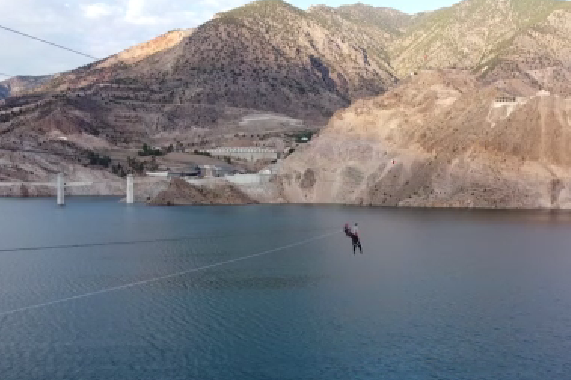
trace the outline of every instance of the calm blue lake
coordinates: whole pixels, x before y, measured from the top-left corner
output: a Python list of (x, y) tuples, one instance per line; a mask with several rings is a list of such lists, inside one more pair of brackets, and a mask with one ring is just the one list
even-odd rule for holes
[[(0, 200), (0, 380), (59, 379), (153, 380), (190, 379), (266, 380), (277, 379), (355, 379), (538, 380), (571, 378), (571, 214), (538, 212), (484, 212), (278, 205), (162, 208), (119, 204), (116, 199), (68, 198), (66, 207), (58, 208), (54, 199)], [(340, 233), (343, 223), (358, 221), (365, 254), (353, 255), (350, 240)], [(47, 247), (28, 251), (13, 248)]]

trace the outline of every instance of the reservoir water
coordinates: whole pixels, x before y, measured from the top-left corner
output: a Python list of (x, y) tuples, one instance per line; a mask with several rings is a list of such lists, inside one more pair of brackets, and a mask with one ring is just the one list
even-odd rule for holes
[[(571, 214), (539, 212), (484, 212), (277, 205), (161, 208), (119, 204), (116, 199), (70, 198), (66, 207), (58, 208), (53, 199), (25, 200), (0, 199), (0, 380), (53, 379), (157, 380), (188, 379), (270, 380), (275, 379), (441, 379), (458, 380), (495, 379), (522, 380), (571, 379)], [(365, 254), (353, 255), (350, 240), (339, 232), (345, 222), (358, 221)], [(43, 249), (12, 250), (26, 248), (52, 247)]]

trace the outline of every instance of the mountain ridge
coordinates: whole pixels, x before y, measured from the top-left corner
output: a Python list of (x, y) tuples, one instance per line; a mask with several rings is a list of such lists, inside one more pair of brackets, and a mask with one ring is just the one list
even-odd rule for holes
[[(238, 8), (218, 14), (203, 26), (213, 22), (235, 23), (254, 30), (258, 28), (267, 29), (260, 20), (270, 19), (272, 27), (279, 27), (281, 23), (275, 21), (274, 15), (284, 12), (291, 14), (314, 27), (321, 26), (331, 34), (349, 38), (350, 42), (361, 48), (377, 60), (379, 67), (396, 77), (402, 78), (416, 70), (430, 68), (469, 68), (480, 74), (482, 79), (491, 78), (509, 79), (504, 67), (512, 65), (512, 56), (517, 53), (523, 59), (532, 60), (547, 59), (559, 65), (568, 65), (571, 60), (570, 54), (563, 55), (556, 52), (541, 52), (545, 57), (532, 53), (543, 48), (541, 39), (548, 39), (554, 34), (558, 37), (560, 46), (566, 41), (564, 22), (553, 20), (556, 16), (569, 21), (570, 2), (558, 0), (465, 0), (451, 6), (419, 14), (409, 15), (390, 8), (374, 7), (361, 4), (350, 5), (334, 8), (321, 5), (313, 6), (304, 11), (280, 0), (259, 0)], [(114, 75), (99, 75), (91, 81), (68, 84), (61, 89), (74, 88), (98, 81), (113, 80), (121, 74)], [(274, 46), (297, 43), (283, 33), (272, 35)], [(113, 66), (113, 61), (122, 61), (117, 57), (124, 52), (91, 66), (98, 68)], [(521, 69), (520, 78), (528, 77), (526, 69)], [(51, 85), (40, 90), (55, 90), (58, 86)], [(527, 81), (536, 87), (542, 84), (531, 79)], [(183, 38), (179, 38), (170, 48), (182, 43)], [(123, 67), (114, 67), (118, 73), (124, 73)], [(245, 26), (246, 20), (256, 23)], [(157, 54), (166, 49), (153, 51)]]
[[(503, 148), (522, 149), (496, 135), (499, 151), (492, 150), (493, 140), (477, 131), (488, 122), (482, 116), (498, 117), (497, 125), (521, 139), (527, 136), (496, 113), (505, 108), (493, 108), (494, 98), (514, 99), (535, 97), (539, 90), (547, 90), (554, 99), (571, 95), (571, 13), (569, 4), (554, 0), (466, 0), (438, 11), (409, 15), (390, 9), (358, 5), (338, 7), (315, 6), (305, 11), (278, 0), (264, 0), (218, 14), (196, 29), (173, 31), (111, 57), (61, 75), (27, 94), (5, 99), (0, 106), (0, 135), (12, 146), (46, 147), (58, 153), (72, 151), (84, 156), (91, 147), (108, 145), (120, 149), (130, 149), (159, 135), (171, 133), (194, 142), (199, 130), (211, 136), (232, 135), (241, 130), (242, 118), (259, 114), (298, 119), (306, 129), (331, 124), (315, 142), (324, 150), (328, 144), (348, 160), (344, 152), (362, 149), (389, 154), (385, 146), (401, 139), (403, 144), (390, 148), (417, 169), (434, 162), (431, 153), (465, 161), (472, 150), (478, 153), (478, 159), (469, 165), (481, 165), (482, 181), (489, 185), (489, 160), (501, 159), (516, 162), (518, 157)], [(562, 104), (546, 106), (541, 100), (537, 106), (526, 105), (512, 116), (544, 121), (550, 112), (564, 118), (567, 111)], [(377, 168), (369, 174), (372, 182), (363, 182), (361, 199), (393, 205), (403, 189), (395, 184), (390, 203), (368, 193), (376, 187)], [(385, 120), (387, 125), (352, 115), (354, 126), (339, 129), (338, 116), (366, 113)], [(539, 167), (542, 159), (530, 154), (526, 161), (546, 184), (549, 172)], [(437, 167), (445, 174), (459, 176), (458, 169), (439, 159)], [(528, 136), (539, 136), (536, 129), (546, 125), (525, 123)], [(296, 189), (297, 195), (319, 201), (316, 194)], [(555, 157), (564, 157), (561, 145), (551, 144)], [(510, 178), (521, 169), (506, 167), (502, 175)], [(433, 171), (414, 169), (421, 179), (434, 175)], [(370, 129), (372, 142), (367, 142), (358, 128)], [(63, 135), (70, 137), (67, 145), (48, 137)], [(309, 184), (313, 176), (294, 168), (290, 166)], [(318, 161), (328, 171), (337, 159)], [(559, 171), (565, 162), (552, 161), (551, 170)], [(465, 136), (461, 141), (454, 137), (465, 123)], [(359, 202), (357, 198), (341, 196), (333, 200)], [(375, 108), (393, 110), (390, 118)], [(530, 141), (526, 149), (537, 150), (539, 146)], [(464, 109), (471, 119), (458, 117)], [(509, 188), (520, 188), (506, 179)], [(350, 177), (359, 173), (348, 167)], [(401, 129), (400, 135), (386, 126)], [(278, 127), (287, 132), (290, 124)], [(479, 101), (470, 106), (471, 97)], [(557, 133), (566, 133), (564, 125)]]

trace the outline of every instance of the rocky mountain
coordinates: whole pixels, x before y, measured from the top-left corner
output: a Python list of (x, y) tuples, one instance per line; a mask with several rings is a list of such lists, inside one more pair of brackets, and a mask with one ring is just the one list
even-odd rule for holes
[[(85, 156), (91, 149), (137, 146), (154, 135), (167, 132), (185, 133), (192, 130), (208, 128), (234, 134), (243, 117), (262, 114), (281, 120), (286, 116), (322, 126), (337, 109), (346, 107), (359, 98), (380, 94), (396, 84), (397, 80), (381, 48), (374, 51), (372, 41), (363, 41), (354, 24), (347, 21), (347, 28), (331, 28), (319, 18), (281, 1), (267, 0), (256, 2), (219, 15), (195, 30), (176, 30), (104, 60), (55, 76), (52, 80), (24, 95), (7, 98), (0, 106), (0, 135), (3, 147), (16, 148), (23, 145), (30, 149), (47, 149), (54, 152)], [(27, 159), (22, 158), (17, 165), (25, 165)]]
[(118, 109), (135, 106), (146, 131), (185, 129), (189, 125), (210, 127), (235, 122), (237, 115), (259, 112), (270, 112), (324, 124), (333, 113), (358, 99), (381, 94), (412, 72), (420, 69), (460, 67), (472, 70), (483, 80), (516, 95), (529, 95), (541, 88), (566, 95), (569, 91), (571, 59), (567, 47), (569, 2), (554, 0), (466, 0), (451, 7), (412, 16), (387, 8), (378, 8), (360, 4), (335, 8), (317, 5), (304, 12), (279, 0), (261, 0), (219, 15), (196, 29), (174, 31), (102, 61), (59, 75), (35, 92), (52, 93), (83, 89), (88, 97), (95, 93), (93, 104), (101, 100), (115, 103)]
[[(304, 11), (278, 0), (261, 0), (221, 14), (195, 29), (173, 31), (111, 57), (57, 76), (33, 90), (0, 101), (0, 137), (3, 147), (41, 149), (84, 157), (98, 147), (122, 149), (138, 145), (154, 136), (167, 133), (185, 134), (198, 129), (225, 134), (238, 132), (246, 118), (256, 115), (284, 120), (284, 116), (299, 120), (310, 126), (324, 125), (333, 116), (329, 126), (315, 143), (318, 150), (330, 145), (341, 152), (362, 149), (388, 154), (385, 139), (402, 139), (389, 151), (422, 147), (411, 151), (435, 153), (428, 148), (430, 136), (441, 136), (433, 145), (457, 143), (449, 139), (449, 129), (471, 125), (484, 126), (492, 116), (493, 123), (509, 123), (489, 110), (496, 96), (533, 98), (539, 90), (548, 90), (556, 100), (571, 94), (570, 2), (554, 0), (465, 0), (451, 7), (415, 15), (359, 4), (337, 8), (316, 6)], [(306, 199), (390, 204), (404, 202), (405, 198), (389, 202), (372, 195), (331, 196), (298, 189), (294, 184), (284, 188), (292, 200)], [(363, 106), (378, 118), (377, 103), (394, 111), (394, 118), (377, 121), (349, 116)], [(28, 164), (29, 158), (19, 157), (14, 168), (4, 172), (3, 176), (13, 176), (17, 173), (45, 173)], [(291, 173), (301, 173), (305, 185), (312, 182), (311, 175), (299, 169), (304, 157), (301, 153), (291, 160)], [(534, 108), (535, 100), (526, 101), (526, 115), (535, 120), (547, 109), (542, 101)], [(355, 122), (355, 130), (337, 123), (340, 114)], [(355, 131), (362, 126), (376, 138), (369, 142)], [(478, 109), (474, 103), (461, 107), (470, 97), (484, 97)], [(386, 132), (386, 125), (392, 125), (405, 135)], [(421, 77), (426, 79), (428, 88), (416, 88)], [(552, 111), (564, 120), (564, 106)], [(327, 162), (316, 158), (329, 171), (334, 160)], [(456, 115), (471, 115), (471, 119), (453, 120)], [(385, 103), (390, 96), (396, 96), (394, 103)]]
[(540, 88), (563, 94), (570, 94), (570, 78), (571, 56), (569, 48), (569, 27), (571, 19), (571, 3), (567, 1), (551, 0), (465, 0), (453, 6), (418, 16), (406, 30), (403, 36), (389, 47), (392, 63), (401, 77), (419, 69), (434, 68), (463, 68), (471, 70), (487, 83), (496, 83), (504, 89), (514, 94), (529, 95)]
[(542, 88), (565, 95), (571, 94), (569, 85), (570, 79), (571, 56), (569, 52), (569, 29), (571, 13), (571, 2), (559, 0), (465, 0), (450, 7), (415, 15), (407, 15), (391, 9), (371, 7), (360, 4), (335, 8), (321, 6), (311, 8), (309, 12), (337, 24), (349, 22), (372, 41), (371, 45), (382, 47), (389, 63), (401, 79), (414, 72), (423, 69), (461, 68), (471, 70), (487, 83), (494, 83), (511, 93), (519, 95), (529, 95)]
[[(284, 198), (292, 202), (330, 202), (400, 206), (522, 208), (571, 208), (568, 146), (571, 128), (571, 57), (569, 50), (571, 2), (546, 0), (512, 1), (466, 0), (451, 7), (411, 17), (401, 29), (390, 33), (384, 25), (367, 24), (364, 29), (375, 38), (384, 34), (389, 62), (401, 80), (399, 86), (376, 98), (358, 101), (332, 118), (329, 125), (311, 145), (290, 157), (283, 166), (280, 186)], [(348, 18), (337, 9), (327, 9), (334, 17)]]
[(218, 15), (212, 20), (192, 31), (181, 31), (169, 34), (149, 43), (149, 47), (134, 59), (124, 59), (132, 55), (131, 51), (59, 76), (39, 90), (48, 91), (78, 89), (97, 83), (110, 83), (125, 89), (121, 101), (129, 100), (153, 103), (160, 102), (193, 109), (197, 123), (212, 124), (229, 108), (279, 113), (298, 118), (324, 122), (337, 110), (364, 96), (378, 95), (396, 83), (397, 79), (387, 61), (388, 57), (372, 40), (364, 41), (355, 23), (347, 21), (345, 27), (334, 28), (310, 12), (305, 12), (279, 0), (262, 0)]
[(382, 50), (368, 53), (371, 41), (363, 42), (354, 24), (348, 22), (345, 29), (331, 28), (321, 20), (282, 1), (267, 0), (256, 2), (220, 15), (194, 30), (173, 31), (145, 44), (137, 46), (115, 56), (57, 76), (25, 96), (12, 98), (0, 108), (1, 130), (15, 130), (24, 125), (35, 130), (45, 130), (49, 118), (71, 115), (70, 123), (85, 132), (97, 130), (102, 135), (114, 134), (110, 144), (132, 133), (149, 135), (157, 132), (224, 125), (236, 125), (241, 116), (259, 113), (280, 114), (324, 124), (336, 110), (347, 106), (356, 99), (381, 93), (395, 84), (397, 80)]
[(291, 202), (330, 203), (348, 203), (374, 205), (436, 207), (535, 208), (571, 208), (571, 99), (543, 92), (527, 97), (508, 96), (493, 86), (481, 84), (476, 76), (469, 72), (456, 70), (427, 71), (406, 80), (401, 86), (375, 98), (359, 101), (347, 109), (339, 112), (332, 118), (329, 126), (307, 147), (288, 158), (282, 168), (280, 184), (283, 197)]
[(33, 90), (38, 87), (47, 82), (53, 77), (51, 76), (16, 76), (0, 82), (0, 100), (10, 96), (16, 96), (27, 92)]

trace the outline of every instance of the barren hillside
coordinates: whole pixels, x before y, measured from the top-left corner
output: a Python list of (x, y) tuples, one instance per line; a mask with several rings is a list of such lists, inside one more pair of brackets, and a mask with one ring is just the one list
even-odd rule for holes
[(124, 91), (120, 99), (114, 91), (109, 92), (109, 97), (124, 101), (130, 100), (145, 103), (167, 103), (193, 109), (193, 114), (200, 114), (196, 121), (207, 124), (216, 124), (217, 116), (225, 113), (228, 107), (253, 111), (271, 112), (324, 123), (336, 110), (347, 106), (354, 100), (364, 96), (378, 95), (395, 84), (397, 80), (387, 61), (388, 57), (381, 48), (376, 47), (376, 41), (362, 39), (354, 22), (346, 22), (348, 28), (342, 29), (333, 28), (321, 19), (279, 0), (262, 0), (218, 15), (212, 20), (194, 30), (174, 31), (100, 62), (61, 75), (42, 87), (39, 91), (62, 91), (106, 83), (121, 87)]
[(516, 208), (571, 208), (571, 178), (568, 173), (571, 166), (571, 100), (543, 93), (528, 97), (513, 99), (493, 87), (481, 85), (470, 73), (454, 71), (423, 71), (408, 82), (380, 97), (360, 102), (334, 116), (330, 124), (309, 147), (291, 156), (283, 165), (282, 188), (285, 198), (293, 202), (333, 202), (381, 205)]

